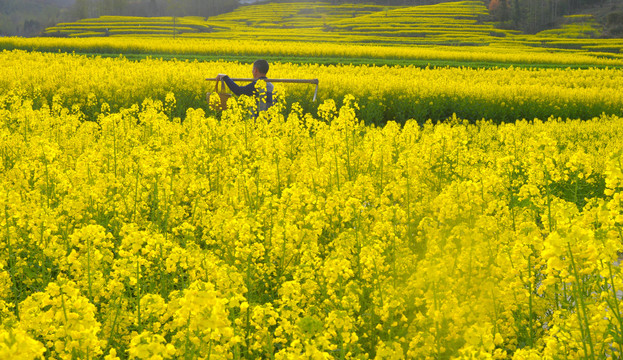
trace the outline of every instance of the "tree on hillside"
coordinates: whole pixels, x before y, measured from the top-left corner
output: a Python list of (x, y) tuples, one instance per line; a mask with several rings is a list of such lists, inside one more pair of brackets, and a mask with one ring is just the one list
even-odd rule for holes
[(98, 10), (100, 14), (111, 15), (123, 15), (129, 2), (126, 0), (101, 0), (98, 5)]
[(88, 17), (96, 17), (104, 15), (152, 16), (199, 16), (208, 17), (232, 11), (239, 6), (238, 0), (131, 0), (77, 0), (71, 10), (75, 20)]
[[(623, 0), (511, 0), (506, 0), (510, 14), (510, 18), (501, 19), (499, 14), (494, 11), (492, 13), (502, 24), (515, 29), (531, 33), (536, 32), (555, 25), (555, 23), (561, 16), (576, 14), (588, 7), (612, 7), (615, 5), (623, 5)], [(502, 0), (489, 0), (489, 8), (496, 8), (496, 2), (502, 3)]]
[(488, 7), (490, 12), (495, 18), (498, 22), (504, 22), (508, 21), (509, 17), (509, 8), (507, 0), (491, 0)]
[(76, 0), (71, 12), (73, 18), (80, 19), (88, 17), (88, 15), (87, 0)]
[(36, 35), (44, 28), (65, 20), (64, 13), (64, 3), (58, 0), (54, 1), (48, 0), (0, 0), (0, 36), (31, 36)]

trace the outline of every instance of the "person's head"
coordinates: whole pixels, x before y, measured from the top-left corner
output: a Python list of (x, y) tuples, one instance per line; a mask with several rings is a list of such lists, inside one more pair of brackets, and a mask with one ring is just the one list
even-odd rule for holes
[(260, 60), (262, 59), (254, 61), (252, 72), (255, 79), (259, 78), (260, 77), (266, 76), (267, 73), (269, 69), (269, 65), (267, 61), (265, 60)]

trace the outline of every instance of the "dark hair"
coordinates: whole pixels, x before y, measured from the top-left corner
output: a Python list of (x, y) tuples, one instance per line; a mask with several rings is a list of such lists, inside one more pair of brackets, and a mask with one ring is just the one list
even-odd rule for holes
[(256, 60), (253, 65), (253, 67), (257, 69), (260, 73), (265, 74), (267, 73), (269, 69), (269, 65), (267, 61), (265, 60), (259, 59), (261, 60)]

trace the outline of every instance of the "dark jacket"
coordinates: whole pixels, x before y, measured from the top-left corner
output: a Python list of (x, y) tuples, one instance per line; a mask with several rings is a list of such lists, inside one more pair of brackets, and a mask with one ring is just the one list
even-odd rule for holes
[[(272, 83), (266, 81), (266, 91), (265, 95), (257, 92), (255, 86), (257, 81), (254, 81), (244, 86), (240, 86), (235, 83), (229, 76), (224, 76), (223, 79), (224, 81), (233, 93), (238, 96), (242, 95), (253, 96), (257, 97), (258, 103), (258, 108), (260, 111), (268, 109), (273, 103), (273, 93), (274, 87)], [(262, 77), (259, 79), (265, 80), (268, 78)]]

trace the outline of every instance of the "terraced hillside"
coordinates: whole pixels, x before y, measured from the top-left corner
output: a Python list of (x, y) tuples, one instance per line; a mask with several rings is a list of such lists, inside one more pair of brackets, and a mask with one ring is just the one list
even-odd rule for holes
[(110, 36), (135, 36), (139, 35), (160, 36), (171, 36), (174, 34), (185, 34), (202, 33), (214, 31), (229, 31), (230, 27), (208, 22), (203, 18), (195, 17), (183, 17), (179, 18), (165, 17), (138, 17), (116, 16), (103, 16), (98, 18), (85, 19), (70, 23), (60, 23), (53, 27), (48, 28), (44, 31), (44, 35), (64, 37), (87, 37)]
[(600, 53), (621, 53), (623, 49), (623, 39), (599, 39), (601, 30), (595, 21), (588, 16), (572, 17), (559, 28), (532, 35), (496, 28), (493, 22), (488, 22), (489, 12), (482, 1), (461, 1), (411, 7), (352, 4), (332, 5), (328, 3), (303, 2), (293, 3), (277, 3), (243, 6), (232, 12), (209, 18), (194, 17), (162, 18), (106, 16), (69, 23), (61, 23), (44, 31), (44, 36), (65, 37), (155, 37), (225, 40), (233, 39), (240, 40), (316, 42), (387, 45), (499, 45), (506, 46), (510, 44), (540, 48), (554, 48), (577, 49)]
[(514, 32), (498, 30), (491, 23), (483, 21), (488, 14), (482, 1), (461, 1), (434, 5), (407, 7), (391, 7), (375, 5), (357, 5), (353, 4), (331, 5), (327, 3), (278, 3), (244, 6), (232, 12), (207, 19), (194, 17), (170, 18), (115, 17), (107, 16), (70, 23), (62, 23), (45, 30), (44, 34), (50, 36), (76, 37), (111, 36), (174, 36), (216, 39), (244, 39), (248, 38), (271, 40), (321, 41), (388, 44), (399, 43), (440, 43), (444, 44), (487, 43), (512, 34)]

